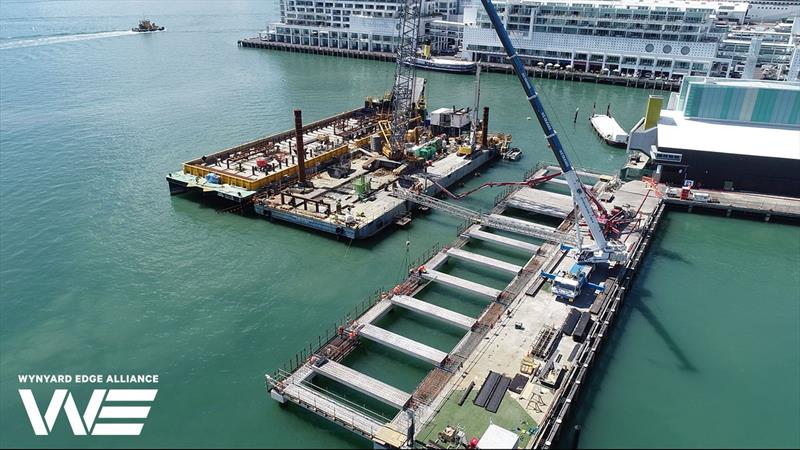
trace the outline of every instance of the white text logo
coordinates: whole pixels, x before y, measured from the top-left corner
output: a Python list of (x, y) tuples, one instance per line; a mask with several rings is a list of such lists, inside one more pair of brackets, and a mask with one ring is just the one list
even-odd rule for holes
[[(71, 393), (66, 389), (56, 389), (44, 414), (42, 414), (30, 389), (18, 389), (31, 424), (36, 435), (47, 435), (51, 433), (62, 408), (74, 435), (138, 436), (141, 432), (150, 410), (150, 406), (139, 405), (130, 407), (129, 403), (152, 403), (155, 399), (158, 389), (94, 389), (82, 416), (79, 411)], [(131, 420), (131, 422), (103, 422), (102, 419), (120, 419)], [(124, 402), (125, 406), (115, 406), (113, 402)]]

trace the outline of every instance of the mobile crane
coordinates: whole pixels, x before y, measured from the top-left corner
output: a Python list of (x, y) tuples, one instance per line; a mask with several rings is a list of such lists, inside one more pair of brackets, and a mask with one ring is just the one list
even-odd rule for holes
[(548, 144), (556, 159), (568, 184), (574, 202), (579, 213), (585, 221), (591, 236), (594, 241), (592, 245), (582, 246), (579, 224), (579, 217), (575, 217), (578, 241), (577, 248), (579, 255), (579, 261), (585, 263), (604, 263), (615, 262), (624, 263), (628, 256), (625, 244), (617, 240), (607, 239), (592, 206), (591, 200), (577, 174), (571, 164), (554, 128), (551, 123), (534, 87), (528, 78), (527, 73), (513, 44), (508, 33), (491, 0), (480, 0), (513, 67), (524, 90), (526, 96), (545, 134)]

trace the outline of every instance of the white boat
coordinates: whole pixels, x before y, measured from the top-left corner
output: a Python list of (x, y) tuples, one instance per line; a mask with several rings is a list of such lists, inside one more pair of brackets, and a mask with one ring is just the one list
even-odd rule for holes
[(522, 156), (522, 151), (518, 148), (514, 147), (504, 154), (503, 157), (504, 159), (512, 161), (518, 161)]
[(592, 126), (600, 137), (609, 145), (617, 147), (627, 147), (628, 135), (617, 122), (615, 119), (607, 115), (594, 115), (590, 120)]
[(477, 66), (476, 62), (455, 59), (430, 57), (429, 58), (421, 57), (414, 57), (406, 60), (406, 64), (418, 68), (422, 69), (439, 71), (451, 73), (458, 73), (471, 74), (476, 72)]

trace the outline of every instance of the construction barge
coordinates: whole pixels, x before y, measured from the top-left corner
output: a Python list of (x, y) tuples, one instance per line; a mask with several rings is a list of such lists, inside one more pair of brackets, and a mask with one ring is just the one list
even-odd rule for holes
[[(410, 221), (414, 205), (392, 195), (393, 185), (422, 185), (422, 192), (429, 195), (437, 194), (510, 150), (511, 135), (488, 134), (489, 109), (484, 107), (482, 120), (478, 120), (475, 109), (440, 108), (424, 120), (427, 114), (422, 107), (406, 133), (406, 153), (400, 160), (388, 158), (385, 150), (390, 134), (391, 103), (388, 98), (376, 99), (368, 98), (363, 107), (305, 125), (300, 111), (295, 109), (295, 128), (290, 130), (230, 148), (184, 163), (182, 171), (168, 174), (167, 179), (171, 194), (195, 192), (232, 202), (232, 209), (251, 211), (270, 220), (279, 220), (348, 239), (368, 239), (392, 224), (405, 225)], [(419, 79), (413, 103), (424, 105), (424, 80)]]

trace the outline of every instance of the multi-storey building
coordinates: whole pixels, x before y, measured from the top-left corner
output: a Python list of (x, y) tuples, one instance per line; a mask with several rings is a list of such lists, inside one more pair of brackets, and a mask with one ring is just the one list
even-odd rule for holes
[(456, 53), (460, 50), (463, 39), (464, 24), (462, 21), (442, 20), (437, 19), (428, 22), (423, 30), (423, 36), (422, 40), (429, 42), (433, 51), (439, 53)]
[[(534, 65), (540, 62), (571, 66), (574, 70), (599, 71), (606, 69), (624, 74), (695, 75), (710, 75), (717, 67), (717, 44), (724, 36), (727, 29), (719, 26), (718, 12), (724, 9), (727, 21), (742, 22), (747, 11), (747, 3), (621, 0), (617, 1), (579, 0), (568, 1), (538, 0), (498, 0), (495, 4), (521, 55), (527, 64)], [(493, 62), (502, 62), (504, 53), (484, 11), (475, 5), (465, 8), (464, 48), (468, 57)]]
[(736, 76), (740, 75), (745, 78), (753, 78), (756, 66), (771, 71), (770, 78), (780, 77), (788, 71), (797, 52), (797, 45), (800, 41), (800, 20), (793, 23), (782, 23), (768, 27), (743, 26), (733, 28), (719, 44), (717, 55), (718, 59), (722, 61), (730, 60), (728, 71), (715, 74), (721, 76)]
[[(280, 0), (280, 22), (269, 24), (266, 34), (261, 37), (276, 42), (364, 51), (394, 52), (397, 30), (401, 9), (406, 2), (403, 0)], [(430, 22), (437, 19), (457, 18), (460, 13), (460, 0), (422, 0), (422, 17), (420, 26), (424, 31)]]
[(800, 15), (800, 0), (747, 0), (750, 6), (747, 16), (748, 22), (773, 22), (782, 20), (788, 17), (792, 17)]
[[(495, 0), (495, 4), (526, 65), (557, 65), (574, 70), (615, 73), (623, 75), (676, 77), (690, 75), (751, 78), (756, 76), (756, 67), (768, 66), (771, 78), (783, 78), (798, 73), (798, 50), (800, 24), (783, 23), (767, 27), (743, 25), (755, 6), (745, 1), (668, 0)], [(280, 0), (281, 21), (269, 25), (268, 31), (262, 38), (270, 41), (326, 48), (381, 52), (394, 52), (398, 20), (405, 0)], [(421, 0), (420, 42), (430, 43), (434, 53), (452, 53), (461, 49), (463, 58), (488, 62), (505, 62), (505, 54), (478, 0)], [(783, 4), (788, 7), (799, 0), (786, 0)]]

